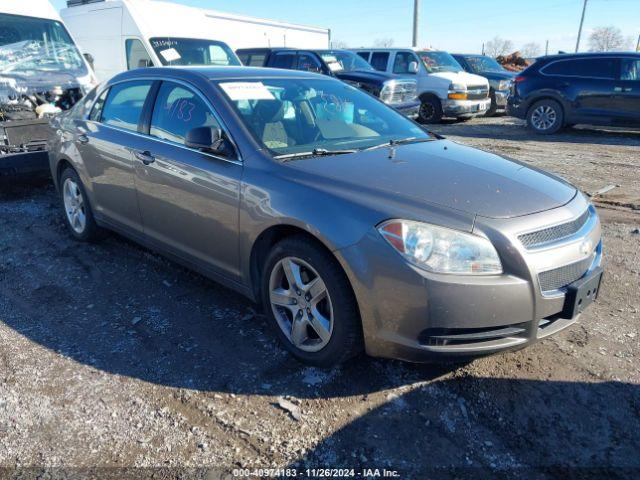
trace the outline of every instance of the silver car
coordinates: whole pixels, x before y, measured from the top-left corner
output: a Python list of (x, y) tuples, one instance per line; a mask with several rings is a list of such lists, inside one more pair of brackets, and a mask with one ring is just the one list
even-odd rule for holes
[(450, 142), (432, 134), (359, 89), (325, 76), (297, 71), (228, 67), (143, 69), (126, 72), (97, 88), (72, 110), (53, 121), (56, 134), (50, 144), (50, 169), (60, 193), (69, 232), (79, 240), (94, 241), (107, 229), (121, 233), (261, 303), (283, 346), (301, 361), (326, 368), (365, 350), (369, 355), (418, 361), (485, 354), (522, 347), (567, 327), (597, 296), (602, 275), (600, 222), (594, 208), (580, 191), (561, 179), (521, 163)]

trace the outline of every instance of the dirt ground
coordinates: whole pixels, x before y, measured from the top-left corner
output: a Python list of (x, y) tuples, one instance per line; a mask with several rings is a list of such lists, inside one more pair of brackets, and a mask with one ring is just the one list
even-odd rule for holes
[[(518, 121), (501, 117), (435, 126), (433, 130), (455, 140), (524, 161), (559, 174), (590, 193), (610, 184), (621, 185), (597, 200), (603, 223), (606, 275), (600, 298), (573, 327), (525, 350), (479, 359), (465, 365), (417, 365), (361, 357), (333, 371), (304, 368), (281, 350), (264, 319), (255, 313), (255, 306), (238, 295), (114, 234), (98, 245), (77, 244), (65, 231), (54, 188), (47, 182), (32, 184), (7, 181), (0, 186), (0, 468), (0, 478), (29, 471), (37, 479), (83, 473), (126, 478), (142, 471), (154, 473), (158, 478), (219, 477), (233, 468), (306, 467), (355, 468), (357, 477), (363, 468), (396, 470), (396, 478), (640, 478), (640, 132), (573, 129), (548, 138), (529, 135)], [(119, 470), (115, 467), (160, 467), (164, 470)], [(289, 399), (291, 412), (279, 407), (279, 397)]]

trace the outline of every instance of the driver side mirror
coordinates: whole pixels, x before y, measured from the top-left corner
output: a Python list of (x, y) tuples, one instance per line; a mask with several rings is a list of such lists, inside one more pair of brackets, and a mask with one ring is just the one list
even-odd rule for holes
[(408, 68), (409, 73), (415, 74), (418, 73), (419, 67), (418, 63), (414, 61), (413, 61), (409, 63)]
[(185, 146), (189, 148), (200, 150), (207, 153), (211, 153), (219, 156), (228, 157), (232, 156), (232, 149), (227, 140), (225, 139), (221, 129), (212, 127), (198, 127), (187, 131), (185, 139)]

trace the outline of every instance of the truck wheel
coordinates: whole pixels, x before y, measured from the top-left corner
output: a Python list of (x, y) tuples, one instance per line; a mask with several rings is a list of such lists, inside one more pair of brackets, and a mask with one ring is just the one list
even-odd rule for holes
[(261, 288), (263, 307), (282, 345), (298, 360), (309, 365), (326, 368), (336, 365), (362, 351), (362, 328), (358, 307), (349, 282), (341, 267), (331, 255), (304, 236), (295, 236), (283, 239), (274, 246), (267, 259), (263, 268)]
[(527, 113), (527, 127), (536, 133), (546, 135), (553, 134), (560, 130), (564, 124), (564, 114), (561, 106), (557, 101), (549, 99), (543, 99), (533, 104), (529, 109)]
[(419, 120), (421, 123), (430, 124), (440, 123), (443, 116), (443, 112), (441, 104), (438, 98), (431, 97), (427, 97), (423, 99), (419, 110)]
[(80, 179), (76, 171), (71, 168), (66, 168), (62, 173), (60, 177), (60, 193), (64, 212), (65, 224), (72, 235), (78, 240), (86, 242), (96, 241), (104, 237), (105, 231), (96, 224), (90, 204), (84, 188)]
[(497, 111), (497, 103), (494, 89), (490, 89), (490, 93), (491, 103), (489, 108), (485, 114), (486, 117), (490, 117), (495, 115)]

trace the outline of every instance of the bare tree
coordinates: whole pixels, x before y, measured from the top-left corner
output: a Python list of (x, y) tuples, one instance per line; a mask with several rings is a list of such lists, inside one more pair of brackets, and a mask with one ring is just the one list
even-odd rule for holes
[(538, 43), (534, 42), (530, 42), (523, 45), (520, 50), (521, 54), (525, 58), (534, 58), (540, 55), (542, 48)]
[(394, 43), (394, 39), (392, 38), (378, 38), (374, 40), (373, 45), (374, 47), (381, 48), (387, 48), (392, 47)]
[(334, 49), (344, 49), (349, 48), (349, 47), (346, 41), (340, 40), (332, 40), (331, 43), (331, 48)]
[(632, 43), (630, 38), (625, 37), (620, 29), (614, 26), (596, 27), (589, 36), (589, 42), (590, 50), (596, 52), (621, 50), (630, 49)]
[(485, 48), (485, 54), (494, 58), (501, 55), (505, 55), (512, 52), (514, 48), (513, 43), (509, 40), (503, 39), (497, 36), (491, 40), (486, 43)]

